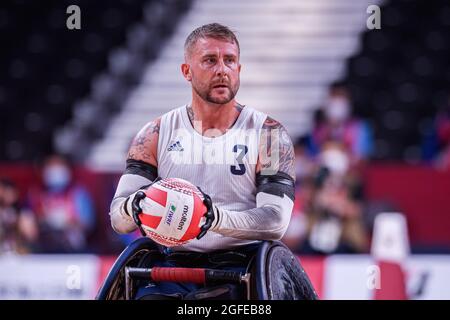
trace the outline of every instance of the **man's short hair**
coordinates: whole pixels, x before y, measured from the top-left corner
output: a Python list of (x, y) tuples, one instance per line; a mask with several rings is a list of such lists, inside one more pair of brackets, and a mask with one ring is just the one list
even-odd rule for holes
[(185, 55), (190, 52), (192, 48), (195, 44), (200, 38), (211, 38), (225, 41), (236, 44), (238, 48), (238, 52), (240, 53), (240, 48), (239, 43), (235, 34), (226, 26), (222, 25), (218, 23), (210, 23), (197, 28), (188, 35), (190, 36), (187, 37), (184, 45)]

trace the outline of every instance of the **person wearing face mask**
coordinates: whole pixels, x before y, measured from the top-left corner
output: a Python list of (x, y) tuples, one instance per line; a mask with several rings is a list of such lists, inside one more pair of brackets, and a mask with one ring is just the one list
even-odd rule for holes
[(305, 206), (306, 226), (306, 238), (297, 251), (303, 254), (361, 253), (368, 252), (368, 235), (363, 224), (363, 202), (356, 191), (354, 182), (349, 174), (349, 155), (346, 149), (341, 143), (334, 141), (326, 141), (318, 157), (319, 167), (315, 175), (313, 192), (309, 198), (309, 204)]
[(31, 191), (29, 199), (30, 208), (36, 215), (39, 225), (41, 247), (43, 252), (84, 252), (88, 250), (87, 239), (95, 224), (95, 215), (91, 197), (85, 188), (75, 182), (72, 175), (72, 171), (66, 159), (58, 155), (52, 155), (45, 160), (42, 170), (42, 187)]
[(372, 152), (373, 144), (373, 139), (370, 127), (366, 122), (352, 115), (351, 100), (350, 94), (347, 88), (340, 84), (333, 84), (331, 88), (323, 110), (323, 117), (322, 121), (318, 122), (313, 132), (313, 140), (320, 150), (325, 142), (331, 140), (337, 141), (343, 144), (349, 150), (351, 166), (357, 166), (365, 160), (368, 160)]
[(316, 166), (315, 161), (315, 155), (317, 151), (314, 146), (310, 135), (305, 135), (300, 137), (299, 137), (294, 145), (295, 165), (296, 185), (300, 185), (304, 179), (310, 178), (313, 174)]

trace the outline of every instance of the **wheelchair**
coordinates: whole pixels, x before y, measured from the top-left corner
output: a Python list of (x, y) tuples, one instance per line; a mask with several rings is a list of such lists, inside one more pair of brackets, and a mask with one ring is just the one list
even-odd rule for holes
[(242, 285), (245, 293), (245, 300), (314, 300), (318, 299), (316, 292), (298, 259), (281, 241), (262, 241), (250, 255), (250, 259), (245, 267), (246, 273), (216, 269), (192, 268), (152, 267), (152, 256), (161, 255), (161, 247), (149, 238), (143, 237), (137, 239), (125, 248), (113, 265), (98, 292), (96, 300), (133, 300), (136, 292), (137, 284), (143, 280), (156, 282), (161, 281), (187, 282), (202, 284), (206, 287), (213, 283), (230, 283)]

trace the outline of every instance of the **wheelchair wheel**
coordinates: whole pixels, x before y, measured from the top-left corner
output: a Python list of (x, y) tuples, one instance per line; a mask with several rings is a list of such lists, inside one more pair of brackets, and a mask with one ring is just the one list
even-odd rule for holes
[(136, 240), (124, 249), (113, 265), (97, 294), (96, 300), (125, 300), (125, 289), (124, 272), (126, 266), (134, 266), (139, 267), (143, 262), (147, 261), (149, 256), (153, 254), (159, 254), (160, 251), (157, 244), (148, 238), (143, 237)]
[(258, 250), (255, 262), (253, 266), (253, 274), (257, 275), (253, 280), (253, 289), (252, 299), (263, 300), (315, 300), (318, 298), (314, 288), (298, 259), (285, 245), (280, 242), (264, 242)]

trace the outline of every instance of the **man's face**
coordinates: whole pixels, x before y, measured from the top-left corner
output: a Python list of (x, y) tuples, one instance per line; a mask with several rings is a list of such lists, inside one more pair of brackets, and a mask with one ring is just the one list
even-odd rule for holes
[(186, 56), (186, 62), (182, 66), (183, 74), (187, 80), (191, 82), (193, 88), (198, 95), (205, 101), (215, 104), (225, 104), (231, 101), (235, 96), (239, 88), (240, 82), (239, 76), (241, 67), (239, 63), (239, 53), (237, 44), (212, 38), (200, 38), (192, 47)]

